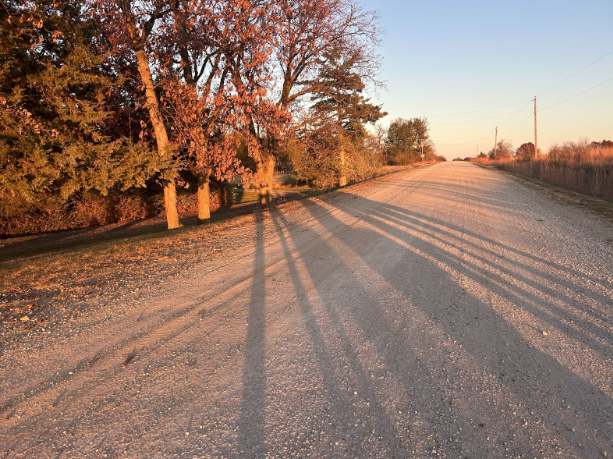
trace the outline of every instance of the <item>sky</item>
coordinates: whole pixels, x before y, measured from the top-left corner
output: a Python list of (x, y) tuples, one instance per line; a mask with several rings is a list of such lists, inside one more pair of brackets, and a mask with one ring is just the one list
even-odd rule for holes
[[(508, 140), (516, 148), (525, 142), (534, 142), (534, 96), (537, 100), (539, 150), (545, 153), (551, 145), (572, 141), (613, 139), (613, 0), (551, 1), (472, 1), (424, 0), (420, 2), (396, 0), (360, 0), (364, 10), (377, 10), (384, 33), (379, 50), (383, 60), (381, 75), (387, 86), (372, 97), (390, 114), (381, 123), (386, 126), (395, 118), (427, 117), (430, 124), (430, 134), (438, 153), (449, 159), (476, 155), (478, 151), (488, 152), (493, 146), (496, 125), (499, 140)], [(562, 82), (598, 59), (600, 60), (571, 78)]]

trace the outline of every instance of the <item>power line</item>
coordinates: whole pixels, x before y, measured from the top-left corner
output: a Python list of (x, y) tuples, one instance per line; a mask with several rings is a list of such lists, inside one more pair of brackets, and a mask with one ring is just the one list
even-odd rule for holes
[(553, 86), (537, 95), (538, 96), (542, 95), (559, 86), (572, 78), (585, 70), (601, 60), (610, 54), (613, 53), (613, 49), (612, 49), (597, 59), (580, 70), (572, 75)]
[[(480, 139), (467, 142), (459, 143), (435, 143), (435, 145), (446, 146), (458, 146), (471, 144), (490, 139), (494, 137), (496, 135), (490, 135)], [(515, 129), (533, 115), (531, 113), (514, 126), (506, 130), (505, 131), (505, 132), (509, 132)]]
[[(541, 112), (550, 108), (554, 107), (574, 98), (575, 98), (612, 81), (613, 81), (613, 77), (588, 89), (581, 92), (561, 101), (541, 109), (537, 112)], [(436, 143), (436, 145), (447, 146), (457, 146), (466, 145), (479, 142), (484, 140), (491, 139), (494, 135), (489, 135), (489, 136), (476, 140), (468, 142), (447, 144), (443, 143)], [(512, 131), (532, 116), (532, 113), (514, 126), (505, 131), (506, 132)], [(509, 119), (505, 123), (509, 121), (522, 111), (524, 110), (525, 106), (523, 108)], [(533, 100), (529, 101), (532, 102)]]
[(531, 100), (530, 100), (517, 112), (511, 117), (505, 121), (500, 124), (505, 124), (509, 122), (514, 118), (520, 113), (525, 110), (525, 108), (533, 101)]
[(543, 111), (561, 104), (567, 101), (577, 97), (588, 92), (601, 86), (611, 81), (613, 81), (613, 78), (611, 78), (607, 80), (586, 90), (572, 96), (568, 98), (539, 110), (539, 113)]
[(524, 110), (527, 105), (533, 101), (528, 101), (528, 103), (522, 107), (519, 112), (515, 112), (515, 111), (481, 118), (472, 120), (461, 121), (449, 123), (441, 124), (436, 124), (430, 127), (440, 127), (452, 125), (462, 124), (495, 118), (496, 118), (512, 114), (514, 115), (510, 119), (514, 118), (519, 113)]
[[(613, 53), (613, 49), (609, 50), (609, 51), (578, 71), (546, 90), (538, 94), (537, 93), (537, 97), (548, 92), (564, 83), (595, 64), (609, 55)], [(518, 102), (518, 103), (496, 107), (471, 111), (461, 112), (450, 114), (433, 116), (429, 119), (438, 118), (456, 116), (467, 114), (477, 113), (486, 111), (490, 111), (519, 105), (525, 102)], [(532, 102), (533, 100), (528, 101)]]
[(491, 108), (477, 110), (464, 112), (454, 113), (455, 114), (438, 115), (429, 117), (430, 119), (437, 118), (456, 116), (460, 115), (476, 113), (487, 111), (491, 111), (503, 108), (506, 108), (526, 103), (524, 101), (513, 104), (507, 105)]
[[(553, 86), (537, 95), (537, 97), (548, 92), (564, 83), (609, 55), (613, 53), (612, 49), (577, 72)], [(538, 113), (566, 102), (606, 84), (613, 81), (613, 77), (603, 82), (554, 104), (548, 106), (539, 110)], [(493, 110), (519, 105), (525, 102), (518, 103), (489, 109), (485, 109), (438, 116), (432, 118), (454, 116)], [(480, 139), (467, 142), (457, 143), (436, 143), (436, 145), (445, 146), (458, 146), (471, 144), (490, 139), (495, 135), (490, 135)], [(461, 124), (499, 117), (507, 114), (502, 114), (482, 118), (474, 120), (435, 125), (432, 127), (438, 127), (457, 124)], [(526, 105), (535, 100), (532, 99), (510, 118), (501, 124), (505, 124), (514, 118), (525, 109)], [(504, 132), (512, 131), (533, 115), (531, 114)]]
[(435, 145), (440, 146), (458, 146), (471, 144), (490, 139), (495, 136), (493, 135), (493, 134), (480, 139), (467, 142), (459, 143), (450, 143), (452, 144), (444, 143), (436, 143), (435, 141)]
[[(538, 94), (537, 93), (537, 97), (548, 92), (564, 83), (595, 64), (609, 55), (613, 53), (613, 49), (612, 49), (581, 69), (570, 76), (563, 80), (546, 90)], [(525, 102), (518, 102), (518, 103), (491, 108), (468, 111), (449, 114), (442, 115), (438, 115), (429, 117), (431, 119), (455, 116), (477, 113), (487, 111), (491, 111), (503, 108), (506, 108), (519, 105)], [(454, 124), (459, 124), (465, 122), (461, 122), (457, 123), (449, 123), (449, 125)], [(533, 102), (532, 98), (529, 102)], [(472, 120), (474, 121), (479, 121), (480, 120)], [(481, 118), (486, 119), (488, 118)]]
[(533, 115), (531, 112), (527, 117), (523, 119), (518, 123), (514, 126), (513, 127), (506, 130), (505, 131), (505, 132), (509, 132), (515, 129), (516, 128), (528, 119), (532, 117)]

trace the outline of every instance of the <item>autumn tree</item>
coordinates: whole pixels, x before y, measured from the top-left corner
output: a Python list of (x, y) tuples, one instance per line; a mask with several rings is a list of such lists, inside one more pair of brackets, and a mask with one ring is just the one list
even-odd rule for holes
[(230, 179), (242, 170), (233, 148), (235, 132), (228, 128), (234, 121), (233, 101), (230, 70), (227, 57), (232, 54), (233, 43), (240, 39), (235, 28), (244, 20), (237, 1), (232, 0), (191, 2), (176, 0), (172, 13), (166, 16), (160, 31), (160, 42), (164, 44), (159, 55), (166, 73), (164, 79), (166, 85), (164, 91), (173, 125), (173, 136), (179, 146), (187, 152), (190, 169), (198, 179), (198, 220), (201, 224), (210, 218), (210, 206), (209, 201), (211, 176), (219, 180)]
[(529, 160), (534, 158), (534, 154), (535, 148), (533, 142), (528, 142), (523, 144), (515, 150), (515, 157), (519, 160)]
[[(274, 68), (273, 75), (277, 76), (278, 95), (270, 100), (281, 110), (277, 114), (277, 120), (288, 113), (295, 113), (313, 94), (323, 89), (323, 82), (318, 78), (325, 63), (325, 56), (333, 49), (360, 50), (362, 60), (353, 67), (366, 79), (375, 81), (380, 60), (374, 51), (380, 35), (376, 13), (363, 11), (355, 0), (279, 0), (270, 5), (270, 16), (274, 21), (274, 33), (270, 42), (273, 50), (272, 61)], [(276, 162), (281, 153), (281, 140), (272, 134), (266, 138), (267, 148), (261, 150), (261, 158), (258, 162), (262, 182), (261, 193), (268, 194), (272, 184), (272, 178)], [(270, 107), (266, 110), (272, 112)]]
[(375, 52), (381, 32), (378, 26), (378, 18), (376, 12), (365, 12), (355, 0), (280, 0), (277, 4), (277, 39), (274, 43), (275, 57), (281, 77), (281, 91), (277, 102), (280, 106), (288, 108), (321, 89), (323, 82), (317, 78), (326, 62), (325, 55), (334, 56), (333, 50), (345, 49), (353, 52), (354, 58), (353, 66), (355, 71), (359, 71), (363, 78), (376, 80), (380, 59)]
[(276, 42), (278, 30), (273, 7), (276, 2), (255, 1), (245, 3), (241, 10), (241, 18), (234, 32), (235, 39), (225, 57), (231, 70), (232, 80), (235, 91), (234, 106), (237, 117), (237, 127), (246, 138), (249, 155), (255, 160), (256, 168), (254, 177), (260, 187), (260, 203), (265, 204), (270, 201), (275, 163), (276, 146), (282, 141), (291, 119), (289, 112), (282, 106), (274, 103), (272, 99), (275, 69), (270, 66), (271, 54), (270, 44)]
[[(168, 163), (172, 160), (174, 148), (169, 139), (168, 132), (162, 115), (159, 98), (152, 69), (160, 70), (157, 65), (160, 51), (158, 40), (152, 40), (153, 34), (162, 19), (172, 12), (174, 5), (170, 2), (163, 0), (137, 1), (129, 0), (89, 0), (88, 4), (91, 17), (99, 20), (99, 26), (105, 28), (107, 37), (111, 44), (120, 49), (127, 47), (137, 66), (145, 98), (145, 102), (155, 139), (159, 157)], [(176, 170), (173, 166), (163, 170), (162, 176), (164, 191), (164, 200), (168, 229), (180, 227), (176, 199)]]

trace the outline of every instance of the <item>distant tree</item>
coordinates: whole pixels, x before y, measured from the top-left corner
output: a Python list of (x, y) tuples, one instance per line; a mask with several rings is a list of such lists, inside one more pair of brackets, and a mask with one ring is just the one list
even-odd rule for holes
[(385, 143), (387, 136), (387, 131), (384, 127), (379, 124), (377, 124), (373, 133), (368, 136), (366, 140), (369, 145), (371, 149), (375, 150), (383, 159), (385, 150)]
[(488, 153), (489, 158), (494, 160), (498, 160), (512, 157), (514, 151), (512, 145), (509, 141), (503, 140), (499, 140), (496, 149), (492, 148)]
[(387, 142), (388, 151), (390, 156), (395, 156), (400, 153), (413, 152), (416, 142), (416, 135), (414, 131), (412, 123), (408, 120), (399, 118), (392, 121), (388, 129)]
[(601, 149), (604, 148), (612, 149), (613, 147), (613, 141), (609, 140), (603, 140), (599, 142), (597, 141), (592, 142), (592, 144), (591, 144), (593, 147)]
[(535, 150), (534, 144), (532, 142), (528, 142), (521, 145), (515, 152), (515, 157), (519, 160), (529, 160), (534, 158), (534, 154)]
[(415, 118), (407, 120), (399, 118), (391, 122), (388, 132), (387, 141), (387, 149), (389, 157), (392, 159), (400, 155), (406, 155), (410, 162), (415, 162), (420, 160), (422, 145), (424, 148), (424, 154), (433, 156), (435, 152), (428, 133), (428, 122), (426, 118)]

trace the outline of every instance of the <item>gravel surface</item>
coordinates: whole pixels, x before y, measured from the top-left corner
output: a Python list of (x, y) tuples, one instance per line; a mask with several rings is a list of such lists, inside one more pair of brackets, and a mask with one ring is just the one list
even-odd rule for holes
[[(83, 457), (408, 458), (613, 457), (613, 224), (591, 212), (558, 202), (503, 175), (465, 163), (445, 163), (426, 168), (400, 172), (334, 193), (244, 217), (222, 227), (168, 239), (162, 257), (148, 259), (135, 250), (132, 270), (123, 267), (112, 280), (113, 253), (104, 254), (110, 267), (74, 257), (74, 270), (89, 279), (104, 273), (106, 282), (89, 289), (87, 279), (77, 282), (58, 275), (52, 292), (46, 284), (2, 292), (4, 303), (16, 311), (2, 329), (0, 353), (0, 457), (55, 458)], [(52, 310), (48, 319), (34, 320), (38, 310)], [(65, 258), (49, 258), (57, 264), (68, 263)]]

